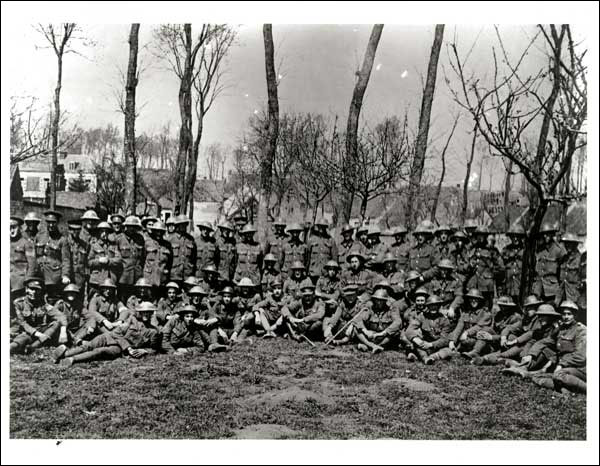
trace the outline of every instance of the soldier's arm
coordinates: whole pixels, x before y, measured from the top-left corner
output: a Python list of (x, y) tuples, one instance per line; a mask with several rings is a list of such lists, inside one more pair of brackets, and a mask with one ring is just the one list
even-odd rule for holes
[(170, 319), (165, 325), (162, 330), (161, 347), (163, 352), (168, 353), (173, 353), (176, 351), (172, 344), (171, 340), (173, 327), (177, 319)]
[(37, 264), (37, 253), (34, 244), (30, 241), (25, 240), (24, 244), (26, 259), (28, 264), (27, 273), (28, 276), (32, 276), (37, 269), (38, 265)]
[(587, 334), (586, 327), (582, 326), (579, 326), (575, 334), (575, 340), (574, 342), (575, 348), (574, 352), (562, 354), (559, 359), (558, 364), (559, 366), (564, 367), (580, 368), (586, 366), (586, 350)]
[(326, 317), (324, 320), (324, 327), (326, 326), (332, 329), (336, 327), (341, 317), (342, 313), (342, 306), (341, 304), (336, 307), (336, 308), (335, 312), (330, 317)]
[(546, 337), (535, 342), (527, 352), (526, 356), (532, 356), (535, 360), (546, 348), (550, 348), (554, 349), (556, 345), (556, 339), (553, 337)]
[(55, 305), (48, 309), (47, 314), (49, 318), (53, 321), (58, 322), (60, 326), (66, 328), (68, 325), (68, 321), (67, 317), (64, 313), (59, 306)]
[(62, 270), (62, 276), (67, 278), (71, 277), (71, 251), (67, 240), (63, 237), (61, 240), (61, 248)]
[(33, 337), (37, 334), (37, 329), (30, 325), (24, 317), (22, 313), (22, 303), (16, 303), (15, 306), (16, 317), (19, 324), (22, 330), (29, 335)]
[(310, 323), (320, 321), (324, 318), (325, 314), (325, 305), (321, 302), (317, 304), (317, 311), (308, 315), (303, 318), (304, 323)]
[(416, 338), (421, 339), (422, 341), (423, 336), (421, 326), (421, 320), (417, 318), (412, 318), (409, 322), (408, 326), (405, 331), (406, 338), (411, 341)]
[(362, 308), (358, 316), (355, 321), (355, 325), (357, 329), (361, 331), (365, 331), (366, 329), (365, 323), (369, 318), (371, 311), (370, 305), (366, 303)]
[(493, 325), (493, 320), (492, 313), (488, 311), (483, 311), (485, 312), (481, 312), (475, 325), (471, 326), (467, 331), (467, 335), (470, 337), (475, 336), (479, 331), (484, 330), (488, 330)]
[(461, 316), (458, 321), (456, 326), (450, 335), (450, 342), (454, 342), (454, 344), (458, 343), (458, 341), (464, 330), (464, 320)]
[(501, 332), (500, 335), (494, 335), (493, 338), (495, 340), (499, 340), (503, 337), (507, 337), (511, 334), (516, 334), (522, 327), (522, 319), (519, 315), (515, 314), (511, 318), (507, 324)]
[(402, 321), (399, 310), (396, 306), (391, 307), (391, 314), (393, 319), (392, 323), (382, 332), (386, 335), (394, 335), (399, 331), (402, 326)]

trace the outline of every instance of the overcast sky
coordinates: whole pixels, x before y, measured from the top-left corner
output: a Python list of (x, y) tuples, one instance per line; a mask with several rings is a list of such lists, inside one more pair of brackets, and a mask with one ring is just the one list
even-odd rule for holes
[[(277, 70), (281, 78), (279, 93), (281, 111), (322, 113), (330, 117), (337, 115), (345, 122), (355, 80), (355, 72), (361, 64), (372, 25), (273, 25)], [(112, 123), (122, 127), (124, 117), (115, 111), (114, 89), (119, 85), (119, 67), (125, 70), (128, 56), (127, 41), (130, 25), (81, 25), (86, 35), (96, 43), (88, 50), (80, 49), (87, 58), (69, 54), (65, 59), (61, 105), (81, 127), (103, 126)], [(421, 80), (425, 78), (435, 26), (414, 26), (385, 24), (379, 45), (361, 116), (368, 124), (374, 124), (385, 116), (409, 114), (412, 127), (416, 129), (421, 96)], [(237, 42), (227, 60), (229, 87), (206, 116), (202, 146), (217, 142), (226, 146), (235, 144), (239, 139), (250, 116), (266, 104), (266, 90), (262, 25), (239, 25)], [(491, 72), (491, 49), (497, 42), (493, 26), (462, 26), (446, 25), (443, 48), (440, 59), (430, 134), (435, 141), (429, 154), (442, 147), (457, 109), (451, 99), (444, 77), (444, 70), (450, 73), (446, 44), (456, 38), (464, 54), (476, 41), (468, 67), (483, 76)], [(140, 32), (140, 59), (145, 69), (138, 87), (137, 100), (142, 109), (136, 124), (137, 130), (153, 133), (169, 120), (174, 131), (179, 124), (177, 79), (151, 54), (153, 25), (142, 24)], [(50, 50), (37, 48), (44, 42), (32, 26), (19, 29), (19, 66), (10, 74), (12, 95), (33, 95), (50, 103), (56, 79), (56, 59)], [(467, 115), (463, 115), (448, 155), (449, 161), (445, 184), (462, 183), (471, 124)], [(515, 56), (525, 47), (534, 30), (533, 26), (502, 26), (501, 32), (509, 53)], [(524, 66), (532, 70), (544, 65), (545, 59), (541, 49), (532, 49)], [(429, 162), (433, 178), (438, 171), (439, 161)], [(503, 176), (494, 176), (494, 190), (500, 187)], [(489, 179), (484, 169), (483, 187), (488, 187)], [(498, 161), (494, 171), (503, 165)]]

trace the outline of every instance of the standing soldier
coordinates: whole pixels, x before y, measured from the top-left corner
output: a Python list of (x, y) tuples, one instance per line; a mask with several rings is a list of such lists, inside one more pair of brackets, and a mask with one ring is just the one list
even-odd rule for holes
[(463, 230), (458, 230), (452, 235), (453, 245), (451, 252), (451, 258), (456, 267), (456, 272), (462, 275), (466, 280), (469, 279), (472, 271), (471, 269), (469, 255), (469, 250), (467, 246), (468, 241), (468, 237)]
[(81, 216), (82, 229), (80, 234), (80, 238), (86, 245), (87, 249), (95, 236), (97, 226), (100, 221), (99, 217), (94, 210), (88, 210)]
[(447, 225), (441, 225), (435, 230), (436, 243), (433, 250), (434, 263), (436, 263), (443, 259), (451, 259), (452, 253), (452, 249), (450, 241), (451, 228)]
[(58, 212), (48, 211), (44, 213), (47, 229), (46, 235), (42, 236), (39, 241), (43, 248), (43, 255), (40, 260), (41, 268), (44, 278), (46, 290), (49, 300), (53, 302), (59, 297), (65, 285), (70, 284), (71, 268), (71, 253), (67, 239), (61, 233), (58, 228), (58, 222), (61, 216)]
[(410, 270), (416, 270), (421, 273), (426, 281), (432, 277), (434, 273), (434, 266), (433, 247), (431, 244), (431, 240), (433, 235), (431, 229), (427, 227), (427, 223), (421, 222), (414, 232), (416, 243), (409, 253), (409, 266)]
[(175, 232), (176, 223), (175, 218), (175, 216), (171, 215), (165, 222), (165, 227), (166, 225), (167, 232), (164, 237), (165, 241), (167, 241), (171, 243), (171, 239)]
[(263, 251), (259, 243), (255, 241), (254, 236), (256, 230), (250, 222), (240, 231), (241, 241), (236, 245), (237, 257), (237, 266), (235, 272), (234, 281), (237, 283), (244, 277), (250, 278), (253, 283), (260, 284), (260, 277)]
[(502, 250), (502, 257), (505, 269), (504, 293), (512, 298), (514, 302), (519, 302), (521, 282), (521, 274), (523, 261), (525, 230), (520, 224), (513, 224), (509, 229), (506, 234), (511, 242)]
[(408, 232), (405, 226), (397, 226), (392, 231), (392, 235), (394, 239), (394, 243), (391, 244), (389, 248), (390, 253), (397, 259), (396, 265), (398, 270), (405, 273), (409, 271), (409, 259), (410, 243), (406, 239)]
[(218, 225), (219, 232), (219, 236), (217, 240), (217, 246), (220, 252), (220, 256), (219, 260), (218, 269), (221, 282), (230, 283), (233, 279), (237, 262), (236, 240), (234, 234), (235, 232), (233, 227), (230, 222), (226, 221)]
[(286, 225), (282, 218), (278, 218), (272, 225), (273, 230), (272, 235), (267, 240), (267, 247), (265, 253), (270, 253), (276, 258), (275, 267), (278, 272), (282, 269), (283, 261), (283, 249), (288, 236), (285, 231)]
[(483, 294), (487, 306), (491, 307), (495, 293), (495, 282), (501, 278), (504, 271), (504, 265), (499, 251), (494, 247), (490, 247), (487, 238), (489, 233), (488, 228), (482, 225), (477, 228), (473, 235), (474, 243), (470, 258), (471, 265), (474, 269), (474, 273), (469, 280), (467, 284), (467, 288), (476, 288)]
[(473, 234), (477, 229), (478, 228), (478, 224), (476, 220), (474, 219), (466, 219), (466, 220), (464, 224), (463, 229), (466, 234), (469, 241), (471, 241)]
[(176, 218), (176, 232), (182, 236), (184, 249), (183, 277), (189, 277), (195, 275), (195, 270), (197, 258), (197, 249), (194, 237), (187, 231), (189, 220), (183, 213)]
[(197, 225), (200, 229), (200, 235), (196, 240), (196, 249), (197, 253), (196, 264), (196, 276), (201, 277), (203, 268), (208, 265), (212, 265), (218, 268), (219, 264), (219, 258), (220, 252), (216, 240), (211, 234), (213, 229), (209, 222), (202, 222)]
[(367, 259), (366, 267), (371, 270), (380, 272), (383, 259), (387, 251), (387, 246), (380, 240), (381, 232), (380, 228), (376, 225), (372, 225), (369, 229), (367, 234), (368, 242), (368, 247), (366, 255)]
[(560, 269), (560, 265), (567, 253), (565, 249), (559, 244), (555, 240), (554, 236), (558, 228), (546, 222), (540, 229), (540, 240), (536, 256), (536, 264), (535, 277), (532, 292), (546, 303), (554, 304), (556, 299), (560, 296), (560, 286), (559, 281)]
[(34, 243), (23, 237), (21, 233), (21, 228), (23, 221), (20, 217), (10, 216), (10, 237), (11, 241), (10, 260), (10, 292), (11, 304), (24, 290), (24, 281), (26, 276), (33, 276), (37, 267), (36, 251)]
[(165, 242), (168, 242), (170, 246), (172, 254), (172, 265), (170, 271), (170, 281), (174, 282), (181, 288), (185, 276), (185, 264), (188, 257), (186, 244), (184, 238), (179, 231), (176, 231), (176, 218), (172, 216), (166, 221), (167, 233), (164, 237)]
[[(556, 297), (560, 298), (560, 302), (567, 300), (576, 303), (580, 300), (580, 295), (583, 288), (584, 277), (581, 273), (583, 269), (582, 264), (582, 255), (577, 248), (581, 242), (573, 233), (567, 233), (560, 239), (566, 249), (566, 253), (560, 265), (560, 272), (559, 276), (560, 286), (560, 294)], [(587, 320), (585, 314), (578, 316), (578, 321), (584, 324)], [(559, 300), (555, 303), (559, 305)]]
[(239, 235), (244, 226), (248, 223), (248, 219), (246, 215), (243, 211), (239, 211), (234, 215), (233, 220), (235, 228), (235, 232), (236, 238), (237, 240), (241, 239), (240, 235)]
[(69, 235), (67, 239), (71, 254), (71, 282), (75, 284), (79, 291), (80, 295), (78, 299), (82, 304), (84, 301), (86, 281), (88, 276), (87, 267), (87, 261), (88, 245), (82, 240), (80, 234), (82, 229), (81, 220), (73, 220), (68, 222)]
[(368, 234), (369, 228), (367, 224), (362, 224), (357, 230), (356, 234), (357, 242), (356, 240), (357, 245), (357, 249), (363, 256), (368, 257), (368, 251), (369, 247)]
[(261, 296), (266, 297), (267, 293), (271, 291), (271, 284), (277, 279), (281, 280), (281, 275), (277, 268), (277, 259), (275, 255), (271, 253), (265, 255), (263, 262), (264, 268), (262, 273), (261, 282)]
[(110, 279), (115, 283), (122, 269), (122, 260), (120, 252), (117, 246), (109, 241), (109, 235), (112, 229), (108, 222), (101, 222), (98, 226), (98, 237), (92, 241), (88, 252), (87, 261), (90, 271), (88, 300), (93, 294), (106, 279)]
[(156, 217), (150, 216), (146, 216), (141, 219), (142, 229), (143, 227), (142, 235), (146, 241), (147, 238), (152, 236), (151, 232), (153, 231), (151, 229), (154, 224), (155, 223), (159, 221)]
[(302, 231), (302, 227), (297, 223), (292, 223), (288, 228), (289, 238), (284, 245), (283, 252), (284, 256), (283, 259), (282, 276), (287, 277), (291, 272), (291, 266), (294, 262), (299, 261), (306, 267), (308, 252), (307, 245), (302, 242), (300, 238), (300, 235)]
[(285, 280), (283, 285), (283, 289), (284, 299), (287, 301), (292, 301), (300, 298), (300, 286), (306, 277), (305, 276), (305, 267), (300, 261), (296, 261), (292, 263), (290, 268), (290, 272), (288, 276)]
[(144, 268), (144, 277), (155, 287), (159, 287), (158, 296), (165, 296), (165, 290), (163, 288), (169, 280), (170, 272), (172, 264), (172, 253), (170, 244), (163, 239), (166, 229), (161, 221), (156, 221), (150, 228), (151, 236), (146, 239), (145, 244), (145, 248), (146, 254)]
[(348, 254), (355, 248), (355, 242), (353, 239), (354, 228), (351, 225), (347, 224), (342, 227), (341, 232), (341, 239), (338, 248), (338, 260), (343, 266), (345, 269), (347, 263), (346, 259)]
[[(41, 220), (35, 212), (30, 212), (25, 215), (24, 221), (25, 227), (22, 233), (24, 238), (32, 243), (35, 249), (36, 253), (36, 257), (41, 258), (43, 254), (43, 245), (39, 242), (42, 235), (39, 229), (39, 227)], [(38, 262), (37, 267), (41, 266)]]
[(333, 239), (328, 232), (328, 223), (324, 218), (320, 218), (315, 223), (312, 229), (312, 233), (308, 241), (308, 275), (315, 285), (320, 277), (325, 273), (324, 267), (327, 262), (331, 260), (337, 260), (337, 248)]
[[(119, 297), (124, 303), (135, 291), (135, 284), (143, 275), (143, 267), (145, 259), (144, 239), (141, 234), (142, 226), (138, 216), (128, 216), (123, 224), (125, 229), (124, 233), (119, 233), (116, 239), (122, 258), (122, 272), (119, 279)], [(115, 224), (113, 215), (113, 226)]]

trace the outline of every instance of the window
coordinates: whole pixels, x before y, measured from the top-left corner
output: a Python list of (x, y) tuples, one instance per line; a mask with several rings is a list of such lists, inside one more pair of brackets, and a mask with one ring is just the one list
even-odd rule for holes
[(79, 169), (79, 162), (70, 162), (69, 165), (69, 170), (71, 171), (75, 171)]
[(27, 177), (26, 180), (26, 191), (39, 191), (40, 189), (40, 178), (38, 177)]

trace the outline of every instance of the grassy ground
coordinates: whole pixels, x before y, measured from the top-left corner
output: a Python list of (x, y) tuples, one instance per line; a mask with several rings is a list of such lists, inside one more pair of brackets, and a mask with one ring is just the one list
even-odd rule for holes
[(496, 367), (472, 367), (461, 359), (428, 367), (408, 362), (399, 352), (389, 352), (373, 356), (350, 348), (316, 348), (285, 340), (269, 340), (236, 347), (229, 353), (199, 355), (194, 357), (161, 355), (143, 360), (124, 359), (65, 367), (52, 365), (47, 350), (31, 356), (11, 358), (10, 401), (10, 438), (288, 438), (321, 439), (357, 438), (434, 439), (571, 439), (584, 440), (586, 435), (586, 400), (584, 396), (568, 396), (541, 389), (527, 381), (501, 375)]

